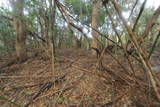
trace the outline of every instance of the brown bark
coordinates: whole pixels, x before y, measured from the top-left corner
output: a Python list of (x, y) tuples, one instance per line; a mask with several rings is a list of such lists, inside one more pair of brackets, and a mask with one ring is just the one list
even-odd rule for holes
[(23, 16), (24, 18), (23, 7), (24, 0), (16, 0), (12, 2), (13, 8), (13, 12), (15, 15), (13, 17), (13, 24), (16, 34), (16, 46), (15, 44), (16, 49), (16, 53), (18, 60), (19, 61), (23, 61), (25, 60), (27, 55), (26, 50), (26, 46), (25, 42), (26, 38), (26, 27), (25, 22)]
[[(138, 39), (139, 40), (137, 40), (139, 45), (143, 43), (146, 37), (148, 37), (149, 34), (156, 22), (157, 21), (160, 14), (160, 6), (159, 6), (152, 16), (148, 21), (145, 28), (144, 32), (142, 34)], [(134, 32), (136, 24), (138, 23), (139, 17), (136, 21), (136, 22), (132, 30)], [(131, 48), (131, 43), (130, 40), (127, 44), (127, 48), (128, 47), (130, 46)], [(141, 12), (140, 15), (138, 17), (142, 16), (141, 15)], [(142, 9), (141, 11), (143, 11)]]
[(76, 47), (77, 49), (81, 48), (81, 37), (79, 40), (78, 37), (73, 33), (75, 32), (72, 32), (73, 36), (73, 40), (74, 39), (76, 43)]
[(160, 14), (160, 6), (159, 6), (156, 11), (155, 11), (153, 15), (149, 20), (144, 31), (139, 39), (138, 40), (140, 45), (142, 42), (143, 42), (148, 35), (151, 30), (155, 24), (158, 19), (158, 18)]
[(159, 87), (160, 85), (159, 81), (158, 79), (154, 71), (153, 71), (149, 62), (146, 55), (142, 49), (139, 45), (136, 37), (138, 36), (133, 32), (132, 31), (131, 27), (129, 26), (128, 25), (125, 19), (122, 15), (121, 11), (120, 10), (119, 4), (118, 4), (114, 1), (112, 1), (112, 3), (114, 6), (121, 20), (122, 20), (123, 24), (125, 27), (130, 37), (132, 42), (140, 57), (142, 62), (143, 62), (143, 64), (145, 67), (147, 71), (147, 72), (149, 75), (152, 85), (153, 86), (157, 96), (158, 100), (160, 100), (160, 93), (158, 85)]
[(46, 47), (50, 46), (49, 45), (50, 40), (49, 35), (49, 24), (47, 20), (45, 22), (45, 28), (44, 35), (46, 42)]
[[(92, 6), (93, 4), (92, 15), (92, 20), (91, 24), (92, 28), (97, 29), (98, 27), (98, 21), (97, 21), (99, 13), (99, 4), (101, 3), (97, 2), (100, 0), (94, 0)], [(92, 43), (92, 47), (97, 48), (98, 48), (98, 35), (96, 31), (92, 29), (92, 35), (93, 39)], [(96, 55), (96, 52), (94, 51), (91, 53), (94, 55)]]
[[(50, 23), (51, 21), (50, 26), (51, 38), (50, 42), (52, 43), (50, 43), (51, 51), (52, 55), (51, 53), (51, 57), (52, 61), (51, 59), (52, 68), (52, 72), (55, 72), (55, 51), (54, 38), (54, 34), (56, 34), (52, 31), (56, 30), (54, 28), (55, 24), (55, 20), (56, 8), (55, 1), (53, 0), (51, 0), (50, 4), (52, 8), (51, 9), (51, 10)], [(53, 74), (54, 76), (54, 73)]]
[(108, 10), (106, 5), (105, 4), (106, 12), (106, 13), (111, 21), (112, 27), (114, 31), (118, 38), (118, 40), (119, 40), (121, 45), (126, 57), (129, 64), (134, 75), (135, 72), (130, 58), (127, 52), (127, 51), (124, 46), (121, 38), (117, 30), (116, 31), (116, 26), (113, 20), (113, 19), (110, 14)]
[(82, 27), (80, 26), (75, 25), (71, 19), (71, 16), (68, 15), (65, 7), (63, 6), (65, 5), (63, 5), (57, 1), (56, 2), (57, 6), (61, 13), (65, 21), (67, 22), (69, 29), (74, 36), (73, 35), (73, 39), (75, 39), (77, 47), (78, 48), (82, 47), (81, 46), (81, 44), (82, 34), (80, 39), (80, 41), (74, 33), (74, 29), (76, 29), (82, 33), (84, 37), (88, 40), (89, 45), (90, 47), (90, 43), (87, 36), (84, 32)]

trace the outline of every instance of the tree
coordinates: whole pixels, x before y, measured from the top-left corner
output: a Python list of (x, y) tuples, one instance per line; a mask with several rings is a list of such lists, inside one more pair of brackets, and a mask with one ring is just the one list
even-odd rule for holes
[[(94, 0), (92, 6), (93, 4), (92, 11), (92, 20), (91, 24), (92, 28), (95, 28), (93, 29), (92, 29), (92, 35), (93, 39), (92, 43), (92, 47), (97, 48), (98, 48), (98, 35), (96, 31), (94, 29), (97, 29), (98, 27), (98, 23), (97, 19), (98, 21), (99, 9), (99, 2), (98, 1), (100, 0)], [(96, 54), (94, 50), (93, 52), (94, 56)]]
[(25, 44), (26, 38), (26, 25), (24, 19), (24, 0), (14, 0), (10, 3), (12, 4), (13, 12), (13, 26), (15, 30), (16, 34), (16, 43), (15, 45), (16, 49), (16, 53), (18, 61), (23, 61), (25, 60), (27, 56), (26, 49), (26, 42)]
[[(12, 20), (8, 17), (7, 16), (11, 13), (6, 9), (0, 9), (0, 51), (9, 51), (7, 52), (12, 51), (14, 50), (15, 38), (15, 34), (13, 32), (14, 30), (12, 24), (11, 26), (11, 21), (9, 20)], [(5, 16), (6, 14), (6, 18)]]

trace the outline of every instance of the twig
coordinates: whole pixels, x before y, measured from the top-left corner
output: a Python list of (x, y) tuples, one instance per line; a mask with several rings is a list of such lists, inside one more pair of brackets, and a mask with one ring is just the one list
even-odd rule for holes
[(107, 79), (107, 75), (101, 72), (91, 71), (80, 67), (76, 65), (74, 65), (70, 66), (85, 73), (87, 73), (101, 77), (105, 79)]
[(150, 31), (153, 27), (158, 19), (160, 14), (160, 6), (159, 6), (152, 16), (148, 21), (146, 27), (144, 31), (138, 40), (139, 44), (142, 44), (145, 39), (148, 35)]
[(53, 82), (48, 82), (42, 86), (38, 92), (36, 92), (38, 93), (34, 95), (25, 106), (26, 107), (28, 107), (38, 96), (46, 90), (49, 90), (52, 86), (53, 84), (59, 82), (59, 81), (64, 79), (66, 75), (66, 74), (61, 77), (57, 79)]
[(130, 19), (130, 18), (132, 15), (135, 8), (139, 1), (140, 0), (136, 0), (135, 4), (133, 6), (133, 8), (132, 8), (128, 19)]
[(54, 84), (50, 82), (49, 82), (47, 83), (43, 86), (41, 87), (37, 94), (34, 95), (30, 100), (24, 107), (28, 107), (33, 101), (34, 100), (42, 93), (46, 90), (50, 88), (52, 88), (50, 87)]
[[(158, 99), (160, 100), (160, 93), (158, 89), (158, 85), (160, 84), (158, 79), (155, 73), (155, 71), (154, 73), (149, 62), (144, 52), (140, 46), (139, 45), (137, 41), (137, 35), (133, 32), (132, 31), (130, 27), (130, 25), (129, 27), (125, 19), (122, 15), (122, 12), (120, 11), (119, 4), (118, 4), (113, 0), (111, 1), (115, 8), (117, 12), (125, 27), (133, 43), (133, 44), (137, 51), (142, 61), (144, 66), (145, 66), (150, 77), (150, 79), (154, 88), (155, 91)], [(160, 5), (158, 9), (160, 10)], [(159, 14), (160, 12), (160, 11), (158, 12)]]
[(59, 92), (68, 90), (74, 87), (75, 86), (70, 86), (63, 89), (60, 89), (50, 93), (43, 96), (37, 98), (37, 100), (42, 98), (47, 97), (51, 95), (53, 95)]
[[(131, 60), (127, 52), (127, 51), (124, 46), (120, 36), (117, 30), (116, 31), (116, 26), (113, 20), (113, 19), (110, 14), (106, 5), (105, 4), (106, 12), (107, 13), (110, 20), (111, 20), (112, 26), (112, 27), (120, 42), (124, 53), (126, 56), (128, 62), (134, 75), (135, 75), (135, 71), (132, 64)], [(122, 66), (120, 63), (119, 64)], [(126, 67), (122, 67), (124, 68)], [(127, 69), (123, 69), (125, 70)]]
[(143, 4), (142, 5), (139, 13), (137, 18), (136, 19), (135, 23), (132, 30), (134, 33), (137, 23), (138, 25), (138, 22), (141, 16), (143, 11), (144, 11), (145, 3), (146, 5), (147, 0), (144, 0)]
[(76, 82), (80, 80), (84, 74), (82, 74), (82, 76), (81, 74), (79, 78), (78, 76), (78, 79), (74, 81), (73, 81), (70, 83), (75, 85), (69, 86), (63, 89), (59, 89), (55, 91), (41, 97), (37, 98), (38, 99), (39, 99), (52, 95), (57, 93), (61, 91), (65, 91), (70, 89), (74, 87), (75, 87)]
[(62, 94), (64, 91), (66, 87), (69, 83), (69, 77), (67, 81), (66, 80), (66, 85), (65, 83), (62, 89), (61, 89), (59, 94), (57, 98), (55, 99), (54, 103), (55, 107), (59, 98)]
[(156, 38), (151, 50), (149, 54), (148, 59), (149, 60), (154, 51), (158, 41), (160, 37), (160, 30)]
[[(69, 15), (69, 18), (70, 16), (73, 20), (74, 18), (74, 21), (80, 22), (82, 24), (87, 26), (87, 27), (92, 29), (93, 30), (97, 33), (99, 34), (97, 35), (99, 35), (106, 38), (106, 39), (110, 41), (114, 44), (116, 44), (116, 46), (120, 47), (120, 48), (122, 47), (118, 45), (117, 43), (106, 36), (104, 36), (106, 35), (99, 32), (99, 31), (91, 26), (76, 20), (73, 16)], [(60, 6), (58, 7), (62, 6), (66, 11), (67, 9), (67, 13), (69, 13), (69, 10), (62, 4), (58, 1), (55, 2)], [(74, 22), (70, 23), (70, 25), (71, 23), (73, 27), (77, 28), (77, 30), (78, 30), (82, 33), (84, 33), (80, 31), (82, 31), (81, 28), (80, 28), (74, 24), (72, 23)], [(61, 12), (63, 13), (63, 11)], [(63, 15), (64, 14), (62, 14), (62, 15)]]
[(124, 93), (113, 100), (102, 105), (102, 107), (105, 107), (113, 104), (118, 101), (124, 96), (128, 94), (128, 91), (124, 92)]

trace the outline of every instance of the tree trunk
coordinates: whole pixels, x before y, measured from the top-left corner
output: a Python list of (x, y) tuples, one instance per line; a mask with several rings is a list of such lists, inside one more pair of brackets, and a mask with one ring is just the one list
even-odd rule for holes
[(81, 34), (80, 39), (77, 38), (76, 44), (78, 49), (80, 49), (82, 45), (81, 43), (82, 39), (82, 35)]
[(51, 42), (50, 40), (51, 44), (50, 42), (52, 54), (51, 55), (52, 60), (51, 61), (52, 67), (52, 71), (53, 75), (55, 74), (53, 72), (55, 72), (55, 41), (54, 43), (55, 35), (55, 30), (54, 32), (55, 28), (54, 29), (55, 25), (55, 20), (56, 8), (55, 1), (53, 0), (54, 1), (51, 0), (50, 5), (53, 7), (51, 11), (50, 22), (51, 22), (50, 25), (51, 38)]
[(49, 23), (48, 22), (50, 21), (46, 20), (45, 23), (45, 28), (44, 35), (46, 42), (46, 48), (48, 48), (50, 44), (49, 44), (51, 40), (50, 41), (49, 32)]
[(26, 28), (25, 23), (23, 19), (24, 16), (23, 9), (24, 0), (14, 0), (16, 1), (12, 1), (13, 9), (14, 16), (13, 17), (13, 24), (16, 34), (16, 46), (15, 44), (16, 49), (16, 53), (18, 61), (23, 61), (25, 60), (27, 56), (26, 49), (26, 42), (25, 44), (26, 36)]
[[(92, 20), (91, 24), (92, 28), (97, 29), (98, 27), (98, 21), (97, 21), (99, 13), (99, 8), (98, 10), (99, 6), (99, 2), (98, 1), (100, 0), (94, 0), (92, 6), (93, 4), (92, 15)], [(93, 40), (91, 46), (95, 48), (98, 48), (98, 35), (96, 31), (92, 29), (92, 34)], [(96, 55), (96, 52), (94, 51), (91, 53), (94, 55)]]

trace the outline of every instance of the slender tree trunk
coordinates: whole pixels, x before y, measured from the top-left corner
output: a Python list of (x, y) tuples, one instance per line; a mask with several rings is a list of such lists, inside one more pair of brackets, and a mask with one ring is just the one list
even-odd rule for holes
[(119, 8), (119, 4), (117, 2), (113, 1), (112, 2), (112, 3), (114, 6), (120, 18), (123, 23), (123, 24), (125, 27), (129, 35), (134, 46), (138, 53), (140, 58), (148, 73), (153, 87), (156, 93), (158, 99), (160, 102), (160, 92), (159, 88), (160, 84), (159, 79), (158, 79), (156, 74), (155, 73), (152, 69), (150, 62), (149, 62), (145, 53), (139, 45), (138, 42), (137, 38), (136, 38), (137, 36), (132, 30), (130, 26), (128, 26), (127, 22), (123, 16), (122, 17), (122, 13), (120, 9)]
[[(18, 19), (15, 19), (16, 29), (16, 36), (17, 34), (16, 39), (16, 53), (19, 61), (21, 61), (25, 60), (27, 56), (26, 49), (26, 43), (25, 42), (26, 38), (26, 34), (23, 22)], [(18, 27), (19, 25), (19, 29)]]
[(55, 39), (55, 30), (54, 32), (55, 28), (55, 21), (56, 7), (55, 2), (56, 1), (52, 0), (50, 2), (51, 8), (52, 6), (51, 11), (50, 18), (49, 23), (50, 21), (49, 28), (51, 33), (50, 34), (51, 38), (49, 42), (50, 42), (50, 46), (48, 47), (51, 47), (51, 52), (52, 54), (51, 55), (51, 60), (52, 58), (51, 62), (52, 66), (52, 72), (54, 76), (55, 68), (55, 41), (54, 43)]
[[(91, 26), (95, 29), (99, 28), (98, 27), (98, 21), (97, 21), (99, 13), (99, 8), (98, 10), (99, 6), (99, 2), (98, 1), (100, 0), (94, 0), (92, 6), (93, 4), (92, 15), (92, 19)], [(98, 36), (97, 32), (92, 29), (92, 34), (93, 40), (91, 46), (95, 48), (98, 48)], [(94, 51), (91, 53), (94, 55), (96, 55), (96, 52)]]
[(48, 43), (50, 43), (49, 30), (49, 19), (48, 21), (46, 17), (44, 20), (45, 25), (44, 23), (44, 29), (45, 29), (44, 33), (44, 37), (46, 41), (46, 47), (48, 48), (50, 44)]
[(14, 16), (13, 17), (13, 24), (16, 34), (16, 46), (15, 44), (16, 49), (16, 53), (18, 60), (19, 61), (23, 61), (25, 60), (27, 55), (26, 50), (26, 42), (25, 44), (26, 36), (26, 27), (25, 22), (23, 16), (24, 18), (23, 8), (24, 0), (14, 0), (16, 1), (12, 1), (13, 9)]
[(80, 39), (77, 39), (76, 44), (77, 44), (77, 48), (81, 48), (82, 44), (81, 43), (82, 39), (82, 35), (81, 34)]

